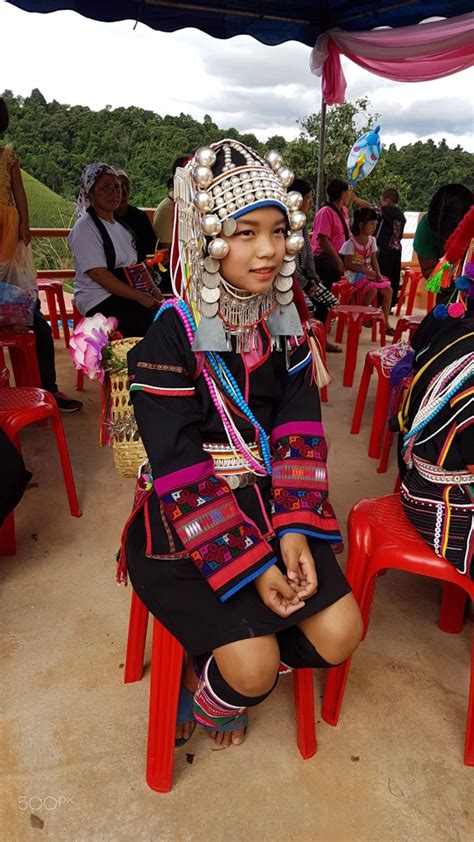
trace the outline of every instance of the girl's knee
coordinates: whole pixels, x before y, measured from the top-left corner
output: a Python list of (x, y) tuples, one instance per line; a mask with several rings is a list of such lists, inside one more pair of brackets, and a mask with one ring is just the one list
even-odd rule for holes
[(218, 668), (225, 681), (236, 691), (244, 696), (252, 697), (266, 694), (273, 688), (278, 674), (279, 660), (279, 652), (276, 640), (271, 644), (262, 643), (265, 639), (253, 638), (252, 640), (238, 642), (247, 644), (229, 653), (229, 647), (224, 647), (214, 652)]

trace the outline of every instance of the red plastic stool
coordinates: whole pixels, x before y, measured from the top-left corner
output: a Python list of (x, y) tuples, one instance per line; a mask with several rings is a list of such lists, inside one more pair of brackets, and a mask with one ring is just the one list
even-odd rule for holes
[[(418, 287), (419, 283), (423, 278), (421, 270), (407, 269), (404, 273), (400, 292), (396, 309), (396, 315), (399, 316), (406, 297), (407, 297), (406, 316), (411, 316), (412, 314)], [(426, 313), (430, 312), (436, 304), (436, 295), (433, 293), (427, 293), (427, 304)]]
[(376, 329), (378, 324), (380, 331), (381, 346), (385, 346), (385, 323), (382, 309), (367, 306), (355, 305), (339, 305), (329, 311), (326, 321), (326, 334), (327, 336), (333, 320), (337, 320), (336, 342), (341, 342), (345, 325), (349, 327), (343, 378), (343, 385), (349, 387), (353, 385), (354, 376), (357, 360), (360, 333), (364, 323), (370, 321), (372, 325), (372, 341), (376, 340)]
[[(0, 427), (20, 451), (19, 433), (25, 426), (51, 417), (52, 430), (55, 436), (61, 463), (71, 515), (75, 517), (81, 516), (67, 444), (58, 408), (55, 400), (49, 393), (41, 389), (31, 388), (1, 388), (0, 393)], [(16, 550), (16, 545), (13, 512), (6, 519), (0, 530), (0, 556), (13, 555)]]
[(401, 339), (404, 332), (408, 330), (409, 334), (408, 341), (410, 343), (412, 337), (415, 333), (424, 317), (421, 315), (416, 315), (412, 316), (407, 316), (399, 318), (396, 325), (395, 332), (393, 337), (392, 344), (396, 344)]
[[(467, 576), (459, 574), (453, 565), (436, 555), (419, 536), (404, 514), (399, 495), (390, 495), (377, 500), (369, 499), (361, 500), (352, 509), (348, 520), (349, 554), (346, 575), (361, 609), (365, 630), (367, 630), (377, 575), (385, 569), (396, 569), (442, 580), (445, 584), (440, 623), (440, 627), (454, 633), (460, 629), (460, 617), (463, 613), (467, 595), (474, 600), (474, 581)], [(322, 714), (325, 721), (336, 726), (339, 717), (351, 660), (347, 659), (342, 665), (329, 670), (323, 698)], [(470, 766), (474, 766), (474, 645), (472, 651), (470, 693), (468, 707), (464, 762)]]
[[(376, 472), (380, 474), (387, 471), (390, 452), (393, 440), (395, 434), (389, 429), (388, 425), (385, 425), (385, 431), (383, 435), (383, 441), (380, 456), (380, 461)], [(411, 383), (412, 378), (408, 377), (400, 381), (393, 394), (391, 415), (395, 416), (403, 406), (406, 397), (407, 391)], [(398, 491), (400, 486), (396, 486), (394, 491)]]
[[(176, 719), (184, 653), (182, 645), (154, 618), (151, 667), (146, 781), (152, 790), (169, 793), (172, 787), (172, 780)], [(317, 747), (314, 713), (314, 689), (312, 669), (300, 669), (293, 672), (298, 748), (303, 758), (308, 759), (316, 753)], [(125, 684), (142, 679), (148, 617), (148, 611), (134, 590), (132, 594), (124, 677)]]
[[(326, 345), (326, 332), (323, 323), (313, 318), (310, 323), (314, 334), (318, 342), (321, 353), (321, 357), (324, 364), (327, 368)], [(328, 397), (327, 386), (323, 386), (320, 391), (320, 395), (322, 403), (327, 403)]]
[(375, 352), (367, 352), (355, 406), (351, 430), (351, 434), (359, 434), (370, 381), (373, 372), (377, 372), (378, 378), (368, 451), (369, 458), (379, 458), (381, 453), (383, 436), (387, 420), (392, 392), (392, 387), (389, 376), (384, 372), (380, 355)]
[[(81, 370), (77, 370), (76, 381), (76, 391), (84, 391), (84, 374)], [(73, 305), (73, 324), (75, 328), (77, 325), (84, 317), (80, 314), (75, 305)]]
[(47, 279), (38, 279), (38, 289), (45, 293), (48, 310), (47, 320), (50, 322), (54, 339), (60, 339), (58, 320), (58, 309), (62, 325), (64, 340), (68, 349), (70, 336), (63, 286), (62, 281)]
[(23, 333), (19, 333), (6, 329), (0, 329), (0, 369), (5, 366), (4, 348), (8, 348), (12, 365), (16, 386), (27, 387), (41, 387), (41, 379), (36, 351), (36, 337), (32, 330)]

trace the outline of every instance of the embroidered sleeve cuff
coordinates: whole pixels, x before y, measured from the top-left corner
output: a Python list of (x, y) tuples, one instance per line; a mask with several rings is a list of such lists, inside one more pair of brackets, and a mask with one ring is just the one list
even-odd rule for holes
[(264, 540), (255, 524), (243, 515), (228, 484), (221, 478), (212, 473), (213, 468), (211, 460), (155, 480), (155, 489), (161, 500), (165, 517), (195, 565), (221, 600), (224, 601), (258, 576), (276, 560), (270, 545)]

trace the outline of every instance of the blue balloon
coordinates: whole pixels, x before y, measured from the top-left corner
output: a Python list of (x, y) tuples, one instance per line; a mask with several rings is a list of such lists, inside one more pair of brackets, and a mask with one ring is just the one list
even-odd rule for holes
[(348, 180), (352, 187), (359, 181), (365, 178), (373, 169), (379, 160), (381, 148), (380, 134), (380, 126), (378, 125), (374, 128), (357, 139), (350, 152), (347, 160)]

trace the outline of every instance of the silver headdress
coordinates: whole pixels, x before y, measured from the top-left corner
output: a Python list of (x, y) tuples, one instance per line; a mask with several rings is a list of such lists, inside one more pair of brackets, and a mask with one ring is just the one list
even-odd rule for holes
[[(307, 219), (300, 209), (303, 200), (301, 194), (295, 191), (287, 192), (294, 178), (293, 172), (285, 165), (279, 152), (271, 151), (263, 158), (253, 150), (231, 138), (199, 149), (185, 167), (176, 170), (174, 185), (174, 197), (176, 204), (171, 261), (173, 288), (176, 295), (184, 299), (190, 308), (198, 326), (193, 346), (194, 351), (224, 351), (231, 348), (231, 337), (235, 337), (237, 351), (251, 351), (256, 345), (259, 322), (264, 318), (277, 347), (281, 337), (302, 335), (301, 322), (293, 300), (294, 257), (305, 243), (301, 231)], [(219, 235), (231, 237), (237, 226), (236, 219), (248, 212), (265, 206), (277, 206), (288, 218), (289, 230), (286, 240), (286, 255), (271, 289), (263, 294), (249, 295), (229, 284), (220, 274), (220, 262), (229, 252), (229, 243)]]

